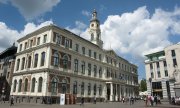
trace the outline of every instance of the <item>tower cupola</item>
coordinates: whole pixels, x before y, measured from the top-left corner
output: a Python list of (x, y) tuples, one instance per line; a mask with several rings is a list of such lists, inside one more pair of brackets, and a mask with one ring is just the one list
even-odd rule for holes
[(100, 22), (97, 17), (97, 13), (95, 9), (94, 10), (92, 13), (92, 17), (90, 21), (89, 32), (91, 37), (90, 41), (95, 44), (99, 46), (101, 49), (103, 45), (103, 43), (101, 39), (101, 33), (100, 26)]

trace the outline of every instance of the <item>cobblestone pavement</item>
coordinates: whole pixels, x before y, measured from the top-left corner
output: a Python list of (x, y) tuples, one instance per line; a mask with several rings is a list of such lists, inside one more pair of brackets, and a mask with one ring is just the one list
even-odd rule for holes
[[(144, 101), (138, 100), (140, 101), (136, 101), (133, 105), (131, 105), (128, 103), (115, 102), (101, 103), (94, 104), (92, 103), (86, 103), (82, 106), (79, 105), (81, 104), (71, 105), (62, 105), (64, 106), (56, 104), (48, 105), (44, 104), (28, 103), (15, 103), (15, 105), (11, 106), (10, 106), (8, 102), (4, 103), (0, 103), (0, 108), (11, 108), (9, 107), (18, 108), (33, 108), (31, 107), (36, 108), (82, 108), (80, 107), (85, 108), (146, 108), (145, 105)], [(180, 106), (172, 105), (171, 106), (168, 102), (164, 102), (161, 104), (156, 105), (158, 106), (152, 106), (155, 108), (180, 108)], [(149, 106), (148, 106), (149, 108), (151, 107)]]

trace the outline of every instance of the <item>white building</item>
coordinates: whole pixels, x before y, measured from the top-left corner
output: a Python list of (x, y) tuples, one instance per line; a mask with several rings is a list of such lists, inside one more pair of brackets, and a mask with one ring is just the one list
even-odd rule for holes
[(84, 96), (85, 102), (91, 102), (95, 96), (98, 101), (103, 101), (106, 99), (112, 101), (117, 101), (123, 96), (135, 96), (135, 90), (139, 89), (137, 88), (138, 83), (137, 66), (120, 57), (112, 50), (106, 50), (102, 49), (103, 43), (101, 37), (100, 23), (97, 17), (97, 13), (95, 10), (92, 14), (92, 18), (90, 22), (89, 31), (91, 37), (91, 41), (86, 40), (67, 30), (53, 25), (46, 26), (39, 29), (25, 36), (18, 40), (18, 47), (16, 60), (11, 94), (22, 101), (35, 102), (40, 102), (43, 97), (47, 100), (53, 103), (59, 103), (59, 97), (61, 93), (66, 93), (66, 103), (71, 105), (74, 101), (79, 102), (82, 96), (83, 98)]
[[(179, 73), (180, 65), (180, 44), (173, 44), (175, 45), (171, 45), (165, 48), (162, 51), (156, 52), (146, 55), (147, 59), (146, 61), (145, 59), (146, 78), (147, 82), (147, 90), (149, 94), (158, 95), (162, 97), (163, 98), (167, 98), (174, 97), (176, 94), (174, 90), (176, 89), (180, 89), (180, 87), (178, 88), (174, 85), (178, 83), (176, 82), (180, 82), (178, 75), (179, 74), (175, 75), (175, 73)], [(175, 80), (176, 75), (178, 77), (176, 81)]]

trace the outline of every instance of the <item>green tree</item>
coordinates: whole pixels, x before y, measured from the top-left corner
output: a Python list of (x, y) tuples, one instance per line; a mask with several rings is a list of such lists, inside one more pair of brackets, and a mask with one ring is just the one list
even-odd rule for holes
[(142, 92), (147, 91), (147, 88), (146, 79), (142, 79), (140, 83), (140, 87), (139, 85), (140, 89), (139, 87), (140, 91), (142, 91)]

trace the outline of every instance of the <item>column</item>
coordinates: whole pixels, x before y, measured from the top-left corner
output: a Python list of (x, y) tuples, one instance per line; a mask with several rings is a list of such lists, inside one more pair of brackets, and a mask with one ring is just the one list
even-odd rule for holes
[(121, 99), (121, 91), (122, 93), (121, 89), (121, 85), (119, 85), (119, 93), (120, 91), (119, 96), (120, 101)]
[(118, 94), (117, 91), (118, 93), (117, 88), (117, 84), (115, 84), (116, 89), (115, 100), (118, 101)]
[(174, 82), (170, 82), (169, 80), (170, 91), (171, 95), (171, 97), (175, 97), (174, 84)]
[(110, 83), (110, 101), (114, 101), (114, 99), (113, 96), (114, 98), (113, 91), (113, 85), (114, 84)]
[(166, 98), (167, 100), (168, 97), (166, 84), (166, 81), (162, 81), (161, 84), (162, 82), (162, 86), (163, 98)]
[(126, 97), (126, 87), (124, 85), (123, 89), (124, 87), (124, 97)]

